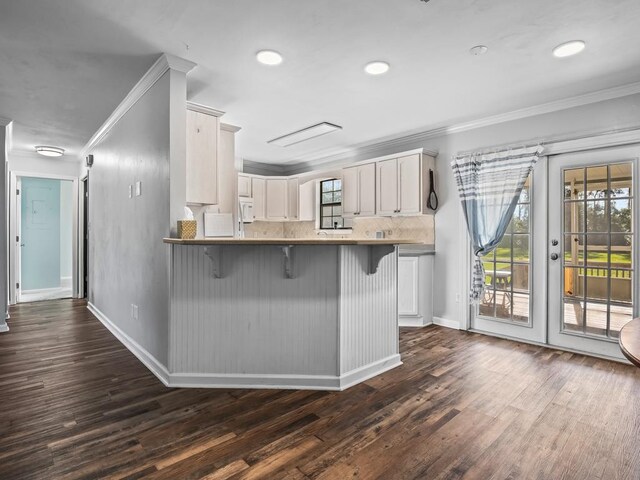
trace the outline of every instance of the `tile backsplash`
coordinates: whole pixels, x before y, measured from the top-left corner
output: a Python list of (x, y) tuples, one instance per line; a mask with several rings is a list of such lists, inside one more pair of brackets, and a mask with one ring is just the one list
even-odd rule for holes
[[(331, 234), (333, 238), (374, 238), (377, 231), (383, 231), (385, 238), (418, 240), (428, 244), (435, 244), (435, 223), (433, 215), (422, 215), (418, 216), (396, 217), (378, 217), (356, 218), (353, 221), (352, 233), (338, 234)], [(315, 222), (311, 221), (285, 222), (273, 222), (257, 221), (253, 223), (245, 225), (245, 236), (251, 238), (316, 238)]]

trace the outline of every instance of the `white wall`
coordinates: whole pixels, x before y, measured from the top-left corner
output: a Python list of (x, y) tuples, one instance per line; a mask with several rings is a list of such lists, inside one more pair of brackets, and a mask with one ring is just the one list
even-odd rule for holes
[(75, 177), (79, 177), (81, 170), (81, 162), (74, 157), (46, 158), (34, 152), (32, 154), (21, 152), (14, 153), (9, 154), (9, 170), (12, 172), (19, 172), (48, 175), (57, 175)]
[(440, 207), (436, 215), (436, 249), (434, 279), (434, 315), (443, 318), (463, 322), (465, 317), (464, 302), (456, 299), (457, 294), (462, 301), (467, 294), (463, 289), (464, 273), (468, 270), (465, 261), (466, 229), (454, 179), (449, 164), (452, 156), (458, 152), (508, 144), (520, 145), (524, 142), (574, 136), (636, 126), (640, 126), (640, 94), (625, 97), (504, 123), (460, 133), (434, 138), (422, 146), (439, 151), (436, 167)]
[[(170, 170), (173, 175), (173, 151), (181, 152), (176, 154), (178, 167), (184, 169), (184, 149), (186, 133), (186, 78), (184, 74), (174, 82), (174, 70), (169, 70), (132, 106), (90, 153), (94, 154), (94, 163), (89, 176), (89, 301), (112, 322), (163, 364), (167, 365), (168, 345), (169, 294), (168, 249), (161, 239), (170, 235), (170, 227), (175, 224), (172, 211), (178, 210), (177, 205), (184, 204), (184, 174), (176, 175), (177, 187), (170, 186)], [(128, 198), (128, 186), (138, 181), (142, 182), (142, 196)], [(134, 320), (131, 314), (131, 304), (138, 305), (138, 319)], [(174, 136), (173, 128), (180, 130)]]

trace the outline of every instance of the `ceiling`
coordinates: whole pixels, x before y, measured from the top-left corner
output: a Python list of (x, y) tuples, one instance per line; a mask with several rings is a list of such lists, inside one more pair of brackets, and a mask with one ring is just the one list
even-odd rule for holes
[[(199, 0), (3, 0), (0, 4), (0, 115), (14, 120), (14, 149), (32, 151), (35, 144), (49, 144), (62, 147), (75, 156), (162, 52), (177, 55), (199, 64), (188, 76), (188, 99), (228, 112), (222, 120), (243, 127), (237, 137), (237, 155), (249, 160), (277, 164), (296, 163), (354, 146), (527, 107), (637, 81), (640, 77), (640, 2), (634, 0), (432, 0), (427, 3), (416, 0), (245, 0), (223, 1)], [(343, 130), (289, 148), (267, 145), (267, 140), (324, 121), (341, 125)], [(562, 59), (551, 56), (552, 47), (571, 39), (585, 39), (588, 48), (578, 56)], [(276, 49), (285, 57), (281, 66), (269, 67), (256, 63), (255, 54), (260, 49)], [(392, 69), (385, 75), (375, 77), (363, 73), (364, 65), (371, 60), (386, 60)], [(467, 50), (480, 43), (489, 47), (487, 55), (471, 56)]]

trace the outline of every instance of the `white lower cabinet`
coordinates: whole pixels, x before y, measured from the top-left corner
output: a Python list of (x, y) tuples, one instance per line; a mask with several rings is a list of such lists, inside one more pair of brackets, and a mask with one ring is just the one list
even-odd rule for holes
[(416, 327), (428, 325), (433, 323), (433, 254), (406, 252), (401, 251), (398, 261), (398, 316), (399, 326), (411, 326)]

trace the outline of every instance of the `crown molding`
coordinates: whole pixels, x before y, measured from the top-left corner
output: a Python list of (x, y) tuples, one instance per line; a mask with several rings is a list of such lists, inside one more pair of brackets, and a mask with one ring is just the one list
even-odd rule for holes
[(222, 117), (225, 113), (225, 112), (217, 109), (190, 101), (187, 101), (187, 109), (193, 111), (216, 117)]
[(187, 60), (165, 53), (163, 53), (147, 71), (91, 138), (83, 148), (80, 153), (81, 158), (90, 152), (107, 134), (117, 123), (143, 96), (166, 72), (172, 69), (186, 74), (191, 69), (197, 65)]
[(278, 176), (284, 176), (288, 175), (288, 170), (285, 165), (270, 164), (248, 160), (243, 159), (243, 173), (255, 174), (255, 175)]
[(0, 127), (5, 127), (9, 125), (12, 121), (13, 120), (0, 116)]
[(231, 132), (236, 133), (241, 130), (241, 127), (230, 124), (220, 123), (220, 129), (222, 130)]
[(563, 99), (477, 119), (409, 134), (398, 136), (375, 142), (363, 144), (331, 153), (325, 152), (305, 157), (303, 161), (293, 164), (284, 165), (287, 174), (298, 174), (333, 166), (340, 166), (348, 162), (358, 161), (369, 156), (379, 156), (389, 152), (406, 150), (417, 147), (430, 139), (455, 133), (459, 133), (480, 128), (577, 107), (640, 93), (640, 81), (629, 84), (623, 85)]
[(197, 66), (197, 64), (183, 58), (170, 54), (164, 52), (158, 60), (165, 65), (167, 69), (175, 70), (186, 74), (190, 71)]

